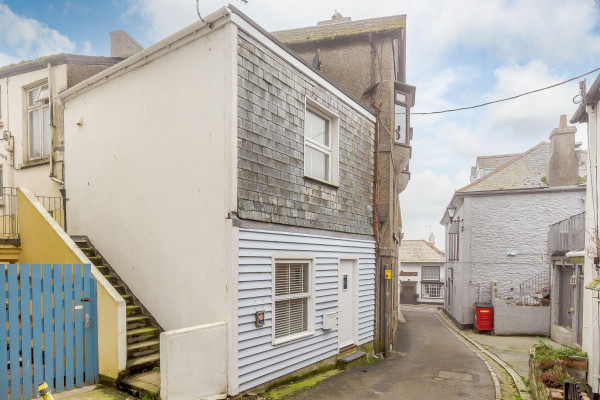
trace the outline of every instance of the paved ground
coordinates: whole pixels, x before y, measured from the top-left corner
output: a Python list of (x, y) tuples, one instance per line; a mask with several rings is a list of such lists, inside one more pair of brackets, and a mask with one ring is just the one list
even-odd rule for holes
[(437, 307), (421, 307), (419, 308), (404, 308), (403, 313), (407, 323), (400, 323), (398, 347), (395, 354), (387, 359), (370, 365), (333, 376), (315, 387), (293, 397), (295, 400), (342, 399), (379, 399), (383, 400), (412, 399), (454, 399), (467, 398), (481, 400), (495, 399), (495, 387), (489, 371), (483, 361), (479, 358), (442, 324), (436, 315)]
[(98, 385), (64, 392), (57, 394), (53, 394), (54, 400), (104, 400), (102, 399), (111, 400), (134, 400), (133, 398), (126, 394), (112, 388), (109, 388)]

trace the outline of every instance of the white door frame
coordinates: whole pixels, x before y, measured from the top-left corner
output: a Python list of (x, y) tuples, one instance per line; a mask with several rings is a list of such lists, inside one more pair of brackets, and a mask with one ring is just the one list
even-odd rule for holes
[[(358, 325), (359, 317), (358, 313), (359, 303), (359, 258), (348, 258), (344, 257), (338, 259), (338, 282), (340, 282), (341, 275), (341, 265), (342, 261), (352, 262), (353, 281), (352, 284), (352, 290), (353, 294), (352, 299), (352, 321), (353, 331), (351, 336), (353, 341), (353, 345), (358, 345)], [(338, 331), (338, 349), (341, 348), (339, 341), (340, 336)], [(340, 292), (341, 288), (338, 287), (338, 297)], [(338, 322), (338, 329), (339, 331), (339, 320)], [(339, 298), (338, 300), (338, 308), (339, 306)]]

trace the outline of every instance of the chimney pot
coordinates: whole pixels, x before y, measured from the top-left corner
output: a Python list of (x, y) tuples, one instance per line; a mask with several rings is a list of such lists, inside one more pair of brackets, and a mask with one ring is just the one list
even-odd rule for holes
[(559, 128), (562, 129), (567, 128), (567, 115), (561, 115), (560, 117)]

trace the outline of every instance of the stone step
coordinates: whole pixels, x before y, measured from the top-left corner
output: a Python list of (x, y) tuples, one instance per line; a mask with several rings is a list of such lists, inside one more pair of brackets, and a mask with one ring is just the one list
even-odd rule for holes
[(347, 369), (366, 364), (367, 359), (366, 358), (366, 352), (362, 351), (356, 351), (356, 352), (346, 355), (342, 357), (337, 360), (337, 365), (338, 369), (346, 370)]
[(95, 256), (91, 256), (93, 257), (88, 257), (88, 258), (92, 264), (96, 265), (94, 266), (101, 265), (102, 265), (102, 261), (101, 257)]
[(145, 315), (141, 314), (129, 317), (126, 318), (127, 328), (127, 330), (131, 330), (151, 326), (151, 321), (149, 317)]
[(138, 305), (127, 305), (126, 308), (126, 316), (130, 316), (137, 315), (141, 313), (141, 307)]
[(139, 398), (146, 399), (160, 399), (160, 371), (156, 370), (147, 372), (126, 377), (117, 382), (117, 387), (121, 390)]
[(160, 365), (160, 353), (155, 353), (146, 356), (132, 359), (131, 360), (127, 360), (126, 367), (129, 371), (133, 371), (146, 370), (156, 367)]
[(96, 251), (94, 248), (90, 247), (80, 247), (80, 250), (88, 257), (95, 257), (96, 255)]
[(124, 285), (120, 284), (116, 284), (112, 286), (121, 296), (125, 294), (126, 294), (126, 290)]
[(115, 275), (109, 274), (111, 275), (105, 275), (105, 277), (113, 286), (119, 283), (118, 277)]
[(139, 358), (155, 353), (160, 352), (160, 340), (149, 340), (130, 344), (127, 347), (127, 356), (128, 360), (135, 358)]
[(76, 245), (80, 248), (84, 247), (82, 248), (88, 247), (88, 241), (86, 238), (72, 237), (72, 239)]
[(96, 267), (102, 275), (106, 277), (106, 276), (111, 274), (109, 267), (104, 265), (98, 265)]
[(127, 305), (134, 305), (133, 300), (133, 295), (129, 294), (124, 294), (120, 296), (125, 300)]
[(160, 333), (158, 329), (154, 327), (145, 327), (143, 328), (133, 329), (127, 331), (127, 343), (130, 344), (141, 342), (154, 339), (158, 339)]

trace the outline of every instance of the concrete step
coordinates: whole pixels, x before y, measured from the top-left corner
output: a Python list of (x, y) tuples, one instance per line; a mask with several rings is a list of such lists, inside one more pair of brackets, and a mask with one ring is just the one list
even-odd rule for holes
[(134, 358), (138, 358), (142, 357), (159, 352), (160, 350), (160, 340), (149, 340), (130, 344), (127, 347), (127, 357), (129, 361)]
[(133, 329), (127, 331), (127, 341), (128, 345), (130, 344), (142, 342), (149, 340), (155, 340), (159, 338), (160, 333), (158, 328), (152, 327), (145, 327), (143, 328)]
[(358, 366), (365, 365), (367, 360), (366, 357), (367, 352), (361, 351), (356, 351), (356, 352), (346, 355), (342, 357), (337, 360), (337, 365), (338, 369), (344, 370)]
[(126, 316), (132, 316), (137, 315), (141, 313), (141, 307), (138, 305), (127, 305), (126, 308)]
[(133, 295), (129, 294), (124, 294), (120, 296), (125, 300), (127, 305), (134, 305), (133, 300)]
[(131, 372), (142, 370), (146, 370), (151, 369), (160, 365), (160, 353), (155, 353), (146, 356), (132, 359), (127, 361), (126, 368)]
[(126, 294), (126, 290), (124, 285), (120, 284), (116, 284), (112, 286), (121, 296), (125, 294)]
[(119, 280), (117, 276), (116, 275), (108, 274), (110, 275), (105, 275), (105, 277), (113, 286), (119, 283)]
[(91, 256), (93, 257), (88, 257), (88, 258), (92, 264), (96, 265), (94, 266), (101, 265), (102, 265), (102, 261), (101, 257), (95, 256)]
[(94, 257), (96, 256), (96, 252), (95, 248), (89, 247), (80, 247), (80, 250), (88, 257)]
[(126, 318), (127, 328), (127, 330), (130, 330), (142, 328), (151, 326), (151, 321), (149, 317), (145, 315), (141, 314), (129, 317)]
[(139, 398), (146, 399), (160, 399), (160, 370), (153, 370), (148, 372), (143, 373), (127, 377), (117, 382), (117, 387), (121, 390)]

